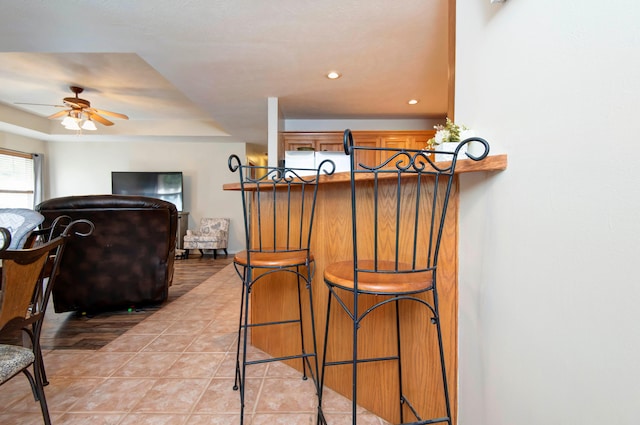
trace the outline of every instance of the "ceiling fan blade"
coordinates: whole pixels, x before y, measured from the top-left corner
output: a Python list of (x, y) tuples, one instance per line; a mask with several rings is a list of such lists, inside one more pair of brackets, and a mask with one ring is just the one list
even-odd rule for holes
[(34, 103), (18, 102), (14, 102), (14, 104), (19, 105), (28, 105), (39, 106), (58, 107), (65, 108), (68, 106), (64, 105), (45, 104), (38, 103)]
[(123, 114), (109, 111), (92, 108), (91, 108), (94, 113), (100, 113), (98, 114), (106, 115), (111, 117), (123, 119), (128, 120), (129, 118), (128, 116)]
[(97, 122), (106, 126), (110, 126), (114, 124), (114, 123), (94, 113), (89, 112), (89, 116), (92, 120)]
[(57, 112), (47, 117), (49, 119), (55, 119), (61, 117), (65, 115), (70, 111), (67, 110), (63, 110), (58, 112)]

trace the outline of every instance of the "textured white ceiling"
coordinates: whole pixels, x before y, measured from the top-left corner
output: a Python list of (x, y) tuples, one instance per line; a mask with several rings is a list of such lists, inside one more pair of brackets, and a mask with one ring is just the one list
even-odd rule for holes
[[(59, 110), (54, 107), (15, 105), (17, 101), (59, 105), (64, 97), (72, 96), (69, 85), (87, 87), (81, 97), (91, 101), (93, 107), (128, 114), (130, 121), (117, 120), (114, 127), (100, 127), (98, 133), (105, 135), (225, 136), (227, 140), (266, 143), (267, 97), (278, 97), (284, 118), (421, 118), (443, 116), (447, 109), (447, 0), (271, 0), (57, 0), (0, 0), (0, 103), (0, 123), (8, 110), (15, 108), (45, 117)], [(344, 76), (333, 82), (324, 77), (328, 70), (339, 70)], [(48, 134), (65, 133), (60, 125), (51, 125)], [(406, 104), (411, 97), (422, 101), (413, 107)]]

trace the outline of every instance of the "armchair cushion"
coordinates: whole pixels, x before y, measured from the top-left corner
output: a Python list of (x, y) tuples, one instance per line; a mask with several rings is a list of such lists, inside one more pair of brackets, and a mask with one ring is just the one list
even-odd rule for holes
[(28, 237), (34, 229), (40, 225), (44, 220), (44, 216), (34, 210), (19, 208), (2, 208), (0, 211), (0, 227), (4, 227), (8, 229), (11, 234), (11, 241), (8, 249), (22, 249)]

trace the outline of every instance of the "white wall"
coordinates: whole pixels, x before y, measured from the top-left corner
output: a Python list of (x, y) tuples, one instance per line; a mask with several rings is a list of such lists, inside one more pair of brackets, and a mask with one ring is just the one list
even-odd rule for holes
[(509, 168), (502, 173), (462, 177), (460, 260), (459, 424), (468, 425), (638, 424), (640, 409), (640, 329), (639, 323), (640, 287), (636, 263), (639, 250), (640, 170), (637, 159), (638, 103), (640, 96), (640, 7), (636, 1), (554, 0), (512, 0), (492, 6), (488, 0), (458, 0), (457, 13), (456, 120), (477, 129), (499, 151), (509, 153)]
[(37, 153), (44, 154), (46, 150), (46, 142), (10, 133), (7, 133), (0, 131), (0, 147), (16, 151), (28, 153)]
[(137, 141), (115, 142), (83, 142), (79, 141), (61, 142), (48, 142), (49, 180), (49, 198), (74, 195), (105, 194), (111, 193), (111, 171), (182, 171), (184, 178), (184, 210), (189, 212), (189, 228), (197, 227), (201, 217), (231, 217), (229, 252), (235, 252), (243, 248), (242, 206), (239, 192), (222, 190), (222, 184), (239, 181), (236, 173), (229, 172), (227, 162), (229, 155), (235, 153), (241, 158), (245, 158), (245, 144), (235, 143), (177, 142), (141, 142)]
[(279, 107), (279, 99), (276, 97), (268, 97), (267, 102), (268, 106), (267, 111), (268, 135), (268, 166), (273, 167), (278, 166), (278, 150), (280, 129), (280, 125), (282, 113)]

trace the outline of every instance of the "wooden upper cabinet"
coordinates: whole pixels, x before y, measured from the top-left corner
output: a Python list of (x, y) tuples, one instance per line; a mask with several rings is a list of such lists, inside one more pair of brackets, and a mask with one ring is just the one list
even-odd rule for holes
[(343, 142), (343, 138), (342, 134), (327, 134), (322, 137), (318, 137), (315, 139), (316, 143), (316, 151), (344, 151)]
[(386, 136), (380, 136), (380, 147), (388, 148), (401, 149), (411, 149), (413, 145), (412, 137), (405, 135), (390, 135)]
[[(366, 146), (374, 148), (379, 147), (386, 147), (398, 149), (424, 149), (429, 139), (435, 135), (435, 130), (426, 130), (424, 131), (353, 131), (354, 144), (360, 146)], [(299, 148), (312, 148), (316, 151), (343, 151), (343, 132), (283, 132), (284, 148), (285, 151), (296, 150)], [(372, 164), (380, 161), (384, 158), (375, 157), (376, 152), (359, 152), (360, 157), (356, 159), (360, 162)]]
[(413, 136), (412, 144), (414, 145), (413, 149), (425, 149), (427, 145), (428, 140), (435, 136), (435, 130), (433, 130), (424, 132), (426, 134), (417, 134)]
[[(360, 146), (364, 146), (368, 147), (375, 148), (379, 146), (379, 137), (372, 135), (354, 135), (354, 144)], [(370, 164), (374, 164), (379, 161), (376, 151), (358, 151), (356, 154), (356, 163)]]
[(399, 149), (405, 148), (406, 149), (413, 149), (420, 150), (425, 148), (427, 144), (427, 141), (435, 135), (435, 130), (428, 130), (426, 131), (400, 133), (402, 134), (392, 133), (380, 137), (380, 147), (385, 147)]
[(312, 148), (316, 151), (343, 151), (342, 133), (334, 132), (308, 133), (286, 132), (283, 135), (285, 151), (297, 150), (299, 148)]
[(297, 148), (312, 148), (315, 150), (316, 146), (315, 145), (315, 140), (304, 136), (296, 135), (290, 135), (284, 134), (284, 151), (294, 151), (299, 149)]
[[(385, 147), (415, 149), (424, 149), (428, 140), (435, 135), (435, 130), (425, 130), (423, 131), (353, 131), (354, 143), (358, 145), (365, 145), (374, 147)], [(284, 146), (284, 150), (295, 150), (300, 147), (313, 148), (317, 151), (341, 151), (343, 148), (343, 132), (283, 132)]]

